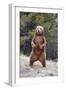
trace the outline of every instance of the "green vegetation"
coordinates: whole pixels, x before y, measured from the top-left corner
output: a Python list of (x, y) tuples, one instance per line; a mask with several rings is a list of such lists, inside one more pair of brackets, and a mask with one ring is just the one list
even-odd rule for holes
[[(47, 48), (47, 55), (48, 57), (48, 52), (51, 51), (52, 53), (52, 50), (54, 50), (55, 55), (54, 53), (54, 55), (57, 59), (57, 44), (58, 44), (57, 40), (58, 36), (57, 37), (58, 31), (58, 14), (52, 13), (34, 13), (24, 12), (20, 12), (20, 51), (24, 53), (24, 54), (28, 54), (29, 55), (31, 51), (31, 41), (34, 35), (36, 26), (39, 25), (43, 26), (45, 30), (44, 33), (46, 34), (44, 34), (46, 37), (48, 43)], [(51, 47), (52, 45), (53, 47)], [(54, 48), (52, 49), (50, 48)], [(27, 52), (26, 50), (27, 48)]]

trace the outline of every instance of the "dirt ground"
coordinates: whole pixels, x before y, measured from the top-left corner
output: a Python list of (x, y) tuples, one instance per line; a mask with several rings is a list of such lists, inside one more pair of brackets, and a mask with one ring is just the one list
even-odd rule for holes
[(19, 68), (20, 69), (19, 72), (20, 77), (38, 77), (51, 76), (57, 76), (58, 74), (58, 66), (57, 62), (55, 62), (51, 60), (46, 60), (46, 68), (44, 67), (42, 67), (41, 63), (38, 61), (35, 62), (32, 67), (28, 65), (30, 64), (29, 63), (30, 57), (24, 56), (25, 55), (20, 55)]

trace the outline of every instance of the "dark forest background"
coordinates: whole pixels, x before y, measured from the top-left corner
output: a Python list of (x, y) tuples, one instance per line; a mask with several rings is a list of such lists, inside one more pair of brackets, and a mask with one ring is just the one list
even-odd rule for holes
[(28, 56), (30, 55), (31, 49), (31, 41), (34, 35), (36, 26), (39, 25), (43, 26), (45, 30), (46, 31), (44, 31), (47, 42), (46, 52), (47, 56), (47, 59), (51, 60), (49, 59), (51, 59), (56, 61), (58, 57), (58, 39), (57, 41), (58, 37), (58, 14), (54, 13), (36, 13), (24, 12), (20, 12), (20, 52)]

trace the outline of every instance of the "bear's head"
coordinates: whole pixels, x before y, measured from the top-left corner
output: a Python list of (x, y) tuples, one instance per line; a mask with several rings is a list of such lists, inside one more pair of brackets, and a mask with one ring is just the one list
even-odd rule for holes
[(43, 35), (44, 31), (44, 27), (42, 26), (37, 26), (36, 29), (36, 35)]

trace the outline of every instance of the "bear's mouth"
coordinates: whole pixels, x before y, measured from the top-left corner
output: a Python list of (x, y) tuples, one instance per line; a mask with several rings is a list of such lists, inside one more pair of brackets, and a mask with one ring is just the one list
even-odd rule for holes
[(43, 32), (39, 30), (37, 32), (36, 30), (36, 35), (43, 35)]

